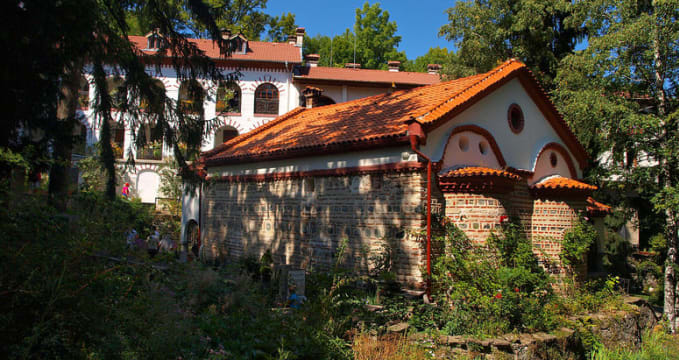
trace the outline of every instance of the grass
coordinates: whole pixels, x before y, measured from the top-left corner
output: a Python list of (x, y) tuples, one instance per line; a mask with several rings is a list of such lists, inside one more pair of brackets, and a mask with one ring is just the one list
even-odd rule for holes
[(380, 337), (373, 337), (366, 333), (361, 333), (354, 338), (352, 349), (356, 360), (368, 360), (389, 359), (398, 360), (421, 359), (426, 359), (431, 358), (429, 351), (412, 342), (407, 339), (406, 335), (396, 334), (390, 334)]
[(607, 348), (600, 345), (590, 356), (590, 360), (679, 360), (679, 335), (667, 335), (662, 329), (658, 330), (646, 332), (642, 340), (641, 348), (632, 350), (620, 348)]

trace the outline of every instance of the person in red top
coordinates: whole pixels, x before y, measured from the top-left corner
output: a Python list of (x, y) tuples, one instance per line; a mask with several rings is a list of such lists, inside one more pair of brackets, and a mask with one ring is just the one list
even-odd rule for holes
[(123, 187), (122, 190), (122, 194), (126, 199), (129, 198), (129, 188), (130, 184), (126, 182)]

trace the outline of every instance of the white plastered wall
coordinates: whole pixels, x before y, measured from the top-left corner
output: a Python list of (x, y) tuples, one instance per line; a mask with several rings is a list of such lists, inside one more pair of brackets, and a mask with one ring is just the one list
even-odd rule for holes
[(365, 166), (370, 166), (390, 164), (406, 161), (416, 161), (417, 157), (411, 152), (409, 148), (405, 147), (394, 147), (364, 151), (315, 156), (293, 159), (287, 159), (271, 161), (221, 166), (208, 168), (208, 176), (258, 175), (303, 171), (326, 170)]
[(455, 167), (466, 166), (479, 166), (497, 169), (502, 168), (491, 147), (489, 140), (479, 134), (469, 131), (465, 131), (454, 134), (449, 140), (444, 152), (443, 159), (442, 172)]
[[(454, 128), (463, 125), (476, 125), (486, 130), (492, 135), (505, 159), (508, 166), (533, 171), (538, 154), (544, 146), (552, 142), (560, 144), (567, 149), (565, 144), (517, 79), (513, 79), (498, 89), (491, 93), (451, 120), (429, 133), (427, 137), (427, 144), (420, 149), (434, 161), (438, 161), (442, 158), (446, 142)], [(509, 106), (514, 103), (518, 104), (521, 108), (524, 116), (524, 129), (518, 134), (512, 133), (507, 120), (507, 113)], [(576, 166), (577, 177), (582, 177), (581, 170)], [(570, 152), (568, 152), (574, 164), (578, 164)]]

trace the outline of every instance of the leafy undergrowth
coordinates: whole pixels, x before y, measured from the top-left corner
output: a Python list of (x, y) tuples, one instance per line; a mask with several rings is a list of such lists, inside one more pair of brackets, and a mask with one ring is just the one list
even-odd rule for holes
[[(381, 358), (412, 359), (425, 357), (428, 350), (410, 344), (401, 336), (385, 336), (388, 325), (408, 321), (411, 331), (429, 331), (448, 335), (466, 334), (489, 336), (505, 332), (549, 330), (561, 325), (561, 319), (573, 313), (598, 310), (617, 297), (613, 283), (607, 281), (596, 288), (574, 287), (567, 298), (554, 295), (550, 278), (539, 266), (526, 241), (511, 227), (506, 227), (501, 237), (493, 238), (485, 255), (474, 250), (466, 239), (451, 227), (443, 240), (448, 256), (439, 258), (434, 267), (435, 305), (424, 304), (422, 300), (401, 295), (390, 274), (359, 275), (341, 266), (346, 242), (339, 248), (334, 266), (328, 271), (311, 273), (307, 279), (307, 303), (299, 310), (281, 309), (275, 294), (278, 285), (271, 275), (270, 259), (244, 259), (236, 264), (215, 268), (197, 262), (179, 263), (171, 253), (150, 259), (145, 253), (126, 251), (124, 232), (132, 225), (145, 237), (151, 228), (152, 216), (142, 204), (119, 199), (110, 202), (93, 193), (82, 193), (71, 199), (69, 213), (63, 214), (30, 197), (0, 200), (0, 349), (7, 358), (168, 359), (320, 359)], [(365, 306), (368, 299), (379, 300), (382, 309), (370, 312)]]
[(661, 330), (659, 331), (649, 331), (644, 334), (640, 349), (613, 348), (609, 348), (599, 345), (594, 352), (590, 355), (590, 359), (595, 360), (674, 360), (679, 359), (679, 336), (675, 335), (669, 335)]

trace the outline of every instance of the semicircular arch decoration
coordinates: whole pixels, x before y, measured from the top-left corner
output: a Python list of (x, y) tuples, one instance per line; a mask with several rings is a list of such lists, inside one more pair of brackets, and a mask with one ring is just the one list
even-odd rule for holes
[(445, 171), (454, 167), (467, 166), (478, 166), (496, 169), (501, 169), (506, 166), (506, 162), (493, 136), (487, 130), (475, 125), (463, 125), (455, 128), (450, 134), (443, 152), (441, 168)]
[(566, 178), (577, 179), (577, 172), (573, 161), (570, 155), (564, 146), (555, 142), (550, 142), (542, 147), (535, 159), (533, 166), (533, 175), (529, 182), (532, 184), (538, 182), (546, 177), (554, 175), (558, 175)]

